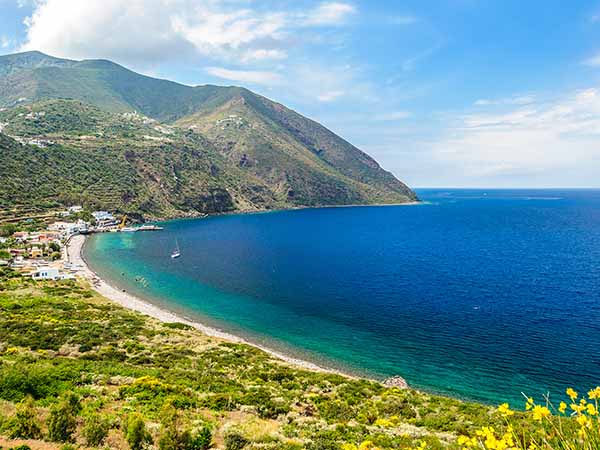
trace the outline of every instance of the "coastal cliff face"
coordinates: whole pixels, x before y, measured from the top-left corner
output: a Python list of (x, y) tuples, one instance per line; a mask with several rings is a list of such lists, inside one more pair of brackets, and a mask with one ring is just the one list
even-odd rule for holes
[[(74, 61), (49, 57), (37, 51), (0, 57), (0, 132), (5, 135), (0, 138), (1, 198), (5, 206), (29, 203), (41, 208), (53, 205), (78, 203), (151, 217), (172, 217), (241, 210), (245, 211), (308, 206), (412, 202), (418, 199), (413, 191), (382, 168), (369, 156), (319, 124), (279, 104), (242, 88), (209, 86), (192, 87), (140, 75), (111, 62), (102, 60)], [(44, 175), (29, 179), (32, 172)]]

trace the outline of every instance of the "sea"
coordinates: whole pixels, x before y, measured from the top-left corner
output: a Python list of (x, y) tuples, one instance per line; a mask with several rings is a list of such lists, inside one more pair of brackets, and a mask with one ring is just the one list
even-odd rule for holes
[[(524, 406), (524, 395), (560, 401), (567, 386), (584, 391), (600, 384), (600, 190), (562, 190), (418, 189), (421, 204), (409, 206), (332, 207), (210, 217), (163, 222), (164, 231), (96, 234), (86, 241), (84, 257), (93, 270), (114, 285), (159, 306), (196, 321), (242, 337), (251, 342), (329, 368), (378, 379), (401, 375), (415, 389), (490, 404), (509, 402), (515, 409)], [(169, 256), (177, 246), (182, 255), (174, 260)]]

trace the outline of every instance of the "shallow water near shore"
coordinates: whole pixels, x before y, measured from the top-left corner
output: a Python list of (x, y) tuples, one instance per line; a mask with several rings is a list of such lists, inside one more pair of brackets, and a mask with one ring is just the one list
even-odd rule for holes
[[(521, 392), (538, 397), (549, 391), (557, 399), (568, 385), (585, 390), (600, 383), (600, 190), (421, 190), (417, 193), (427, 204), (416, 206), (326, 208), (166, 222), (162, 232), (111, 233), (92, 236), (86, 243), (85, 258), (93, 270), (113, 284), (169, 310), (281, 352), (325, 366), (372, 377), (403, 376), (412, 387), (490, 403), (508, 401), (517, 406), (522, 404)], [(183, 256), (174, 260), (169, 257), (177, 240)]]

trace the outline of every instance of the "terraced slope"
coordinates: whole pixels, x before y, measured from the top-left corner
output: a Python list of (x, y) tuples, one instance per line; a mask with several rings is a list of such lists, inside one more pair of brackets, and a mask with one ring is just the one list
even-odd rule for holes
[[(20, 202), (28, 196), (18, 190), (26, 183), (38, 183), (29, 200), (43, 202), (60, 192), (57, 202), (77, 199), (88, 203), (111, 204), (120, 209), (149, 216), (169, 217), (201, 213), (307, 206), (388, 203), (402, 203), (417, 200), (414, 192), (381, 167), (370, 157), (321, 125), (273, 101), (238, 87), (199, 86), (192, 87), (144, 76), (106, 60), (73, 61), (55, 58), (35, 52), (0, 57), (0, 130), (20, 142), (51, 143), (42, 150), (27, 146), (18, 148), (4, 137), (0, 161), (6, 160), (12, 176), (21, 181), (8, 183), (12, 187), (11, 202)], [(48, 171), (35, 181), (24, 180), (31, 174), (15, 160), (14, 150), (33, 170)]]

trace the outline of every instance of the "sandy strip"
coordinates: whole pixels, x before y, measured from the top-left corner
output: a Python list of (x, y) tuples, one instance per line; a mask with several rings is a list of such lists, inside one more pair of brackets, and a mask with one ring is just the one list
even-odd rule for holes
[(313, 363), (299, 359), (291, 357), (245, 340), (239, 337), (185, 318), (161, 308), (110, 285), (90, 269), (81, 255), (85, 239), (84, 235), (74, 235), (68, 242), (66, 252), (66, 260), (72, 264), (77, 269), (78, 275), (89, 280), (92, 286), (98, 293), (112, 301), (128, 309), (139, 312), (164, 322), (180, 322), (191, 326), (209, 336), (236, 343), (242, 343), (253, 346), (262, 350), (273, 356), (299, 368), (322, 372), (327, 372), (355, 378), (350, 375), (336, 370), (324, 368)]

